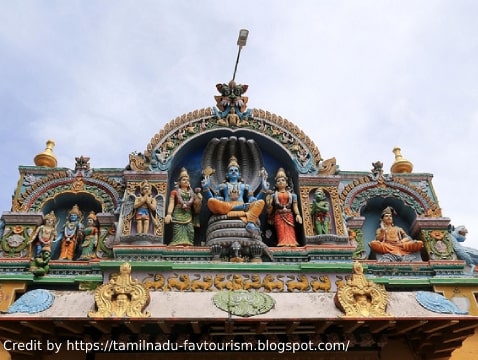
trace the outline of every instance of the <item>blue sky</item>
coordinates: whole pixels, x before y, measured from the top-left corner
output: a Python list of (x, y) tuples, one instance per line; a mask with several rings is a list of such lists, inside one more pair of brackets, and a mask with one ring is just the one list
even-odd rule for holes
[(449, 217), (454, 225), (466, 225), (469, 231), (467, 246), (478, 248), (477, 197), (473, 179), (478, 178), (476, 165), (478, 126), (478, 2), (461, 0), (392, 1), (388, 0), (336, 1), (309, 0), (283, 1), (278, 0), (208, 1), (165, 0), (153, 1), (0, 1), (0, 108), (2, 143), (0, 211), (10, 211), (11, 198), (19, 178), (18, 165), (33, 165), (33, 157), (44, 148), (48, 138), (57, 142), (54, 150), (60, 167), (74, 168), (76, 156), (89, 156), (91, 167), (125, 167), (130, 152), (144, 151), (151, 138), (172, 119), (190, 111), (214, 105), (215, 84), (231, 80), (237, 53), (236, 41), (239, 29), (246, 28), (250, 31), (248, 42), (242, 52), (236, 80), (249, 85), (249, 107), (264, 109), (288, 119), (309, 135), (325, 158), (335, 157), (342, 170), (370, 171), (372, 162), (382, 160), (387, 173), (394, 159), (392, 148), (401, 146), (403, 156), (413, 162), (415, 172), (434, 174), (433, 183), (445, 217)]

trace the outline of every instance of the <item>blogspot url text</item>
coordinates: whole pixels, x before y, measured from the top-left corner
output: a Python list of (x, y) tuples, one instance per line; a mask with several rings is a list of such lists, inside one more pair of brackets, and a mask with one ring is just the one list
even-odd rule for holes
[(64, 342), (34, 340), (26, 342), (17, 342), (10, 340), (4, 340), (3, 345), (5, 350), (10, 351), (20, 350), (39, 351), (49, 351), (55, 353), (63, 351), (100, 352), (172, 352), (180, 351), (185, 352), (222, 352), (267, 351), (281, 353), (294, 353), (302, 351), (337, 352), (347, 352), (351, 341), (339, 342), (274, 342), (266, 340), (264, 341), (259, 340), (255, 342), (238, 342), (233, 340), (226, 342), (210, 342), (206, 341), (194, 342), (187, 340), (180, 342), (167, 341), (163, 342), (153, 342), (144, 340), (132, 342), (127, 342), (112, 340), (107, 340), (103, 342), (92, 342), (80, 340), (68, 340)]

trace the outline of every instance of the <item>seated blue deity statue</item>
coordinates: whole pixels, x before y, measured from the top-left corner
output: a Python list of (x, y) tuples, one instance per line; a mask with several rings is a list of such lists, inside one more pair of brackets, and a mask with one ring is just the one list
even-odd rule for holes
[(210, 188), (210, 176), (206, 174), (201, 183), (208, 207), (211, 212), (216, 215), (227, 215), (228, 218), (239, 218), (246, 223), (246, 230), (253, 233), (261, 232), (258, 226), (258, 219), (263, 210), (265, 203), (263, 199), (268, 191), (269, 187), (265, 177), (263, 177), (261, 191), (257, 197), (254, 196), (253, 189), (242, 181), (240, 172), (240, 168), (236, 156), (231, 156), (227, 168), (227, 173), (225, 181), (217, 186), (214, 193)]

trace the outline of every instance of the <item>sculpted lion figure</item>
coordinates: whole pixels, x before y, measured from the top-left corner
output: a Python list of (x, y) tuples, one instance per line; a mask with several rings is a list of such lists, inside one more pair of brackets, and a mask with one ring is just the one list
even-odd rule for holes
[(205, 275), (202, 279), (198, 277), (192, 281), (191, 286), (191, 290), (195, 292), (202, 290), (203, 291), (212, 291), (213, 281), (213, 279), (211, 275)]

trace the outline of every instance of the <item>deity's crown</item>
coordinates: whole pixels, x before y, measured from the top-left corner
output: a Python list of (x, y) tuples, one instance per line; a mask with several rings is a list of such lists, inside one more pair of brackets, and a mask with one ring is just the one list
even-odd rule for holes
[(83, 215), (82, 214), (78, 205), (76, 203), (69, 212), (68, 214), (71, 215), (71, 214), (75, 214), (79, 216)]
[(280, 178), (285, 178), (287, 180), (288, 178), (284, 169), (283, 168), (279, 168), (276, 174), (275, 179), (276, 180)]
[(140, 184), (140, 189), (143, 189), (147, 187), (149, 188), (150, 186), (149, 182), (147, 181), (149, 180), (143, 180)]
[(91, 211), (87, 217), (87, 219), (93, 219), (95, 222), (97, 219), (97, 217), (94, 211)]
[(387, 214), (393, 215), (396, 214), (395, 210), (390, 206), (387, 207), (382, 211), (381, 216), (382, 217)]
[(183, 167), (182, 169), (181, 167), (180, 173), (178, 177), (178, 181), (179, 180), (184, 177), (187, 177), (189, 180), (189, 175), (187, 169)]
[(227, 168), (228, 169), (233, 166), (238, 167), (236, 168), (240, 168), (237, 158), (235, 156), (231, 156), (229, 160), (229, 162)]
[(44, 216), (45, 220), (48, 219), (53, 219), (51, 220), (56, 221), (56, 217), (53, 210), (52, 212), (51, 210), (51, 212), (47, 214)]

